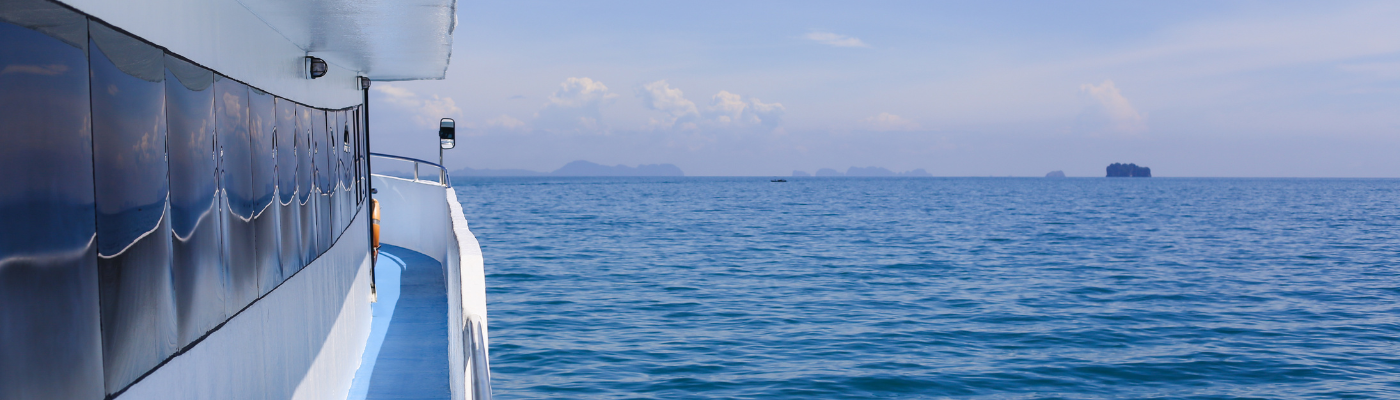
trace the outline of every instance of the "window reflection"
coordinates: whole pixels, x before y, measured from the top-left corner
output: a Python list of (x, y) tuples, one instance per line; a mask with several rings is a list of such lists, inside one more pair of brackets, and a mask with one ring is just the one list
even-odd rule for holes
[(313, 109), (298, 104), (296, 108), (297, 118), (297, 136), (299, 153), (297, 157), (298, 167), (297, 178), (299, 190), (298, 197), (301, 243), (304, 264), (308, 264), (319, 255), (319, 233), (317, 222), (316, 205), (319, 200), (316, 189), (314, 155), (315, 155), (313, 120)]
[(353, 158), (350, 126), (351, 126), (350, 116), (352, 115), (350, 109), (338, 111), (339, 119), (339, 127), (342, 139), (342, 151), (338, 152), (340, 165), (340, 173), (339, 173), (341, 193), (341, 207), (344, 212), (340, 229), (345, 230), (352, 221), (355, 201), (352, 184), (353, 179), (352, 174)]
[(300, 208), (297, 202), (298, 186), (297, 182), (298, 166), (298, 153), (303, 152), (297, 139), (297, 105), (284, 99), (276, 99), (275, 165), (277, 178), (277, 205), (279, 212), (280, 239), (279, 244), (279, 256), (284, 275), (289, 277), (303, 266), (300, 218)]
[(364, 106), (358, 106), (356, 110), (355, 124), (356, 128), (355, 136), (357, 139), (358, 150), (356, 159), (358, 168), (356, 173), (357, 181), (360, 192), (358, 198), (362, 205), (368, 197), (368, 152), (367, 130), (363, 125), (365, 122)]
[(313, 138), (315, 145), (314, 162), (316, 166), (315, 173), (317, 184), (317, 199), (316, 206), (317, 210), (318, 248), (318, 255), (330, 247), (338, 235), (333, 234), (333, 227), (336, 220), (332, 199), (334, 189), (332, 185), (334, 175), (329, 159), (333, 145), (329, 141), (328, 127), (329, 129), (328, 114), (325, 110), (313, 110)]
[(225, 267), (221, 255), (221, 230), (220, 221), (222, 197), (220, 191), (216, 159), (213, 72), (171, 56), (166, 56), (166, 112), (168, 124), (167, 145), (169, 153), (169, 166), (172, 250), (172, 270), (178, 326), (179, 347), (186, 346), (225, 320)]
[(279, 234), (280, 228), (279, 208), (273, 206), (277, 180), (275, 168), (274, 130), (276, 121), (274, 96), (257, 89), (250, 89), (248, 102), (249, 106), (249, 132), (251, 148), (251, 177), (250, 188), (251, 208), (256, 252), (254, 256), (259, 282), (259, 295), (265, 294), (280, 284), (284, 275), (280, 264)]
[(164, 70), (162, 50), (94, 22), (90, 27), (91, 110), (93, 129), (94, 182), (97, 214), (99, 291), (101, 300), (104, 367), (107, 388), (123, 388), (178, 350), (171, 270), (171, 239), (167, 215), (168, 203)]
[(360, 177), (362, 169), (362, 145), (360, 126), (360, 107), (354, 107), (352, 113), (352, 137), (354, 141), (353, 153), (354, 179), (356, 205), (360, 205), (362, 198), (362, 190)]
[(14, 10), (0, 14), (0, 69), (7, 72), (0, 75), (0, 171), (8, 171), (0, 176), (0, 245), (0, 398), (102, 398), (104, 394), (99, 303), (97, 287), (92, 152), (89, 120), (90, 110), (86, 18), (62, 7), (39, 1), (8, 1)]
[(335, 227), (337, 237), (347, 225), (350, 214), (347, 206), (349, 198), (347, 194), (345, 157), (348, 145), (344, 140), (348, 134), (345, 130), (346, 119), (344, 110), (334, 111), (334, 122), (332, 126), (333, 131), (334, 146), (330, 161), (334, 172), (333, 185), (335, 192), (334, 204), (337, 210), (337, 217)]
[(220, 180), (224, 201), (221, 217), (223, 224), (223, 243), (228, 275), (225, 310), (230, 315), (236, 313), (258, 296), (257, 267), (254, 260), (256, 252), (254, 227), (251, 222), (254, 212), (252, 189), (251, 147), (248, 123), (248, 87), (238, 82), (215, 75), (215, 91), (216, 129), (219, 152)]

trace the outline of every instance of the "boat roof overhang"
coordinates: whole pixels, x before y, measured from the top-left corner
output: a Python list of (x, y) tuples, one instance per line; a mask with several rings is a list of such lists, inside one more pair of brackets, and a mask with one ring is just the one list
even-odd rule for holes
[(274, 30), (308, 53), (350, 70), (358, 71), (373, 80), (383, 81), (441, 79), (445, 77), (451, 54), (452, 34), (456, 24), (455, 0), (236, 0)]
[[(456, 0), (56, 0), (205, 68), (278, 96), (319, 108), (338, 109), (363, 103), (361, 76), (380, 81), (443, 79), (446, 74), (451, 53)], [(306, 56), (320, 57), (329, 63), (326, 75), (312, 80), (307, 74)]]

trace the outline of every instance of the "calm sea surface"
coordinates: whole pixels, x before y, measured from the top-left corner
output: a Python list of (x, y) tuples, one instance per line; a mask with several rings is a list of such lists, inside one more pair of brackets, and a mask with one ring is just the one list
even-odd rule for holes
[(1400, 398), (1400, 180), (889, 178), (790, 178), (783, 184), (761, 178), (474, 178), (457, 180), (456, 189), (486, 258), (494, 392), (498, 399), (729, 398), (776, 399), (888, 398)]

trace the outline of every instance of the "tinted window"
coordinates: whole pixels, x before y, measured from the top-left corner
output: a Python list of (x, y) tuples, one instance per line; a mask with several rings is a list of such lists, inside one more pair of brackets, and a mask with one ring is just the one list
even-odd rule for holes
[(299, 153), (297, 157), (298, 167), (297, 177), (299, 190), (298, 195), (302, 258), (304, 264), (309, 264), (319, 253), (317, 244), (316, 205), (319, 197), (316, 195), (313, 130), (313, 109), (297, 104), (297, 136)]
[(249, 88), (249, 131), (251, 147), (251, 192), (255, 247), (257, 252), (254, 256), (258, 274), (260, 295), (267, 293), (281, 282), (283, 275), (280, 264), (279, 236), (280, 232), (279, 208), (273, 206), (277, 180), (275, 166), (275, 127), (276, 121), (274, 97), (260, 90)]
[(364, 197), (363, 178), (365, 161), (364, 158), (364, 146), (362, 125), (362, 116), (360, 107), (356, 107), (354, 113), (353, 122), (354, 131), (353, 136), (355, 139), (355, 153), (354, 157), (355, 163), (355, 177), (357, 205), (363, 202)]
[(251, 169), (252, 174), (251, 187), (252, 204), (255, 209), (254, 213), (261, 212), (262, 208), (271, 203), (275, 192), (277, 182), (275, 158), (274, 137), (276, 124), (275, 105), (275, 98), (271, 95), (256, 89), (249, 89), (249, 130), (252, 160)]
[(352, 211), (353, 198), (351, 194), (350, 178), (349, 145), (349, 120), (347, 110), (336, 111), (337, 122), (336, 126), (338, 143), (335, 153), (335, 161), (337, 168), (337, 178), (339, 221), (337, 228), (337, 234), (344, 230), (353, 216)]
[(104, 363), (107, 389), (114, 391), (124, 387), (177, 351), (174, 297), (170, 271), (171, 239), (166, 213), (168, 192), (167, 182), (165, 98), (163, 54), (161, 50), (94, 22), (90, 27), (91, 114), (93, 127), (94, 181), (97, 214), (99, 285), (101, 299)]
[(354, 160), (353, 179), (355, 187), (356, 199), (357, 206), (363, 197), (361, 187), (361, 175), (363, 170), (362, 153), (363, 143), (361, 139), (360, 116), (360, 107), (355, 107), (352, 113), (352, 137), (354, 142), (352, 159)]
[(353, 170), (353, 149), (352, 122), (351, 118), (353, 114), (349, 109), (339, 112), (341, 133), (343, 137), (340, 155), (342, 170), (341, 176), (343, 190), (348, 194), (352, 192)]
[(254, 211), (252, 188), (251, 146), (249, 132), (248, 88), (241, 83), (215, 75), (216, 134), (219, 147), (220, 179), (222, 191), (225, 197), (222, 218), (224, 230), (224, 252), (228, 273), (228, 285), (225, 312), (232, 316), (258, 296), (257, 266), (254, 261), (256, 251), (254, 231), (251, 221)]
[(296, 147), (298, 151), (297, 158), (298, 165), (297, 176), (299, 202), (306, 202), (315, 191), (315, 173), (314, 156), (316, 152), (313, 137), (313, 109), (302, 105), (296, 105), (297, 122)]
[(276, 102), (276, 166), (278, 181), (278, 201), (280, 225), (280, 238), (279, 245), (281, 262), (284, 273), (288, 277), (303, 265), (300, 232), (300, 208), (297, 202), (297, 192), (298, 156), (300, 143), (297, 139), (297, 105), (280, 97)]
[(299, 152), (296, 125), (297, 121), (296, 104), (288, 100), (278, 98), (275, 105), (276, 112), (275, 133), (276, 151), (275, 158), (278, 192), (280, 197), (279, 201), (285, 205), (291, 203), (297, 192), (297, 156)]
[(0, 227), (0, 331), (0, 398), (71, 398), (102, 399), (104, 392), (101, 358), (100, 316), (96, 274), (95, 232), (91, 142), (89, 127), (89, 79), (86, 55), (87, 30), (85, 17), (46, 2), (6, 1), (6, 13), (0, 13), (0, 71), (0, 128), (0, 172)]
[(216, 155), (213, 74), (208, 70), (166, 55), (166, 112), (168, 124), (167, 142), (169, 166), (172, 250), (172, 276), (174, 283), (179, 346), (183, 348), (225, 320), (224, 299), (225, 274), (221, 254), (220, 231), (221, 199)]
[(314, 157), (318, 195), (316, 203), (317, 215), (317, 239), (318, 255), (326, 250), (335, 241), (332, 233), (335, 213), (331, 201), (334, 190), (331, 184), (334, 175), (328, 159), (332, 146), (329, 142), (327, 112), (316, 108), (312, 113), (313, 135), (315, 150)]

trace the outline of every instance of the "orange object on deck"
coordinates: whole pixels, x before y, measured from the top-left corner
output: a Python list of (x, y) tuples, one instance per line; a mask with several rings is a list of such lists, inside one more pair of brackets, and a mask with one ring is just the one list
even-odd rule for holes
[(380, 244), (380, 205), (378, 200), (372, 200), (371, 221), (372, 219), (371, 240), (372, 249), (377, 260), (377, 255)]

